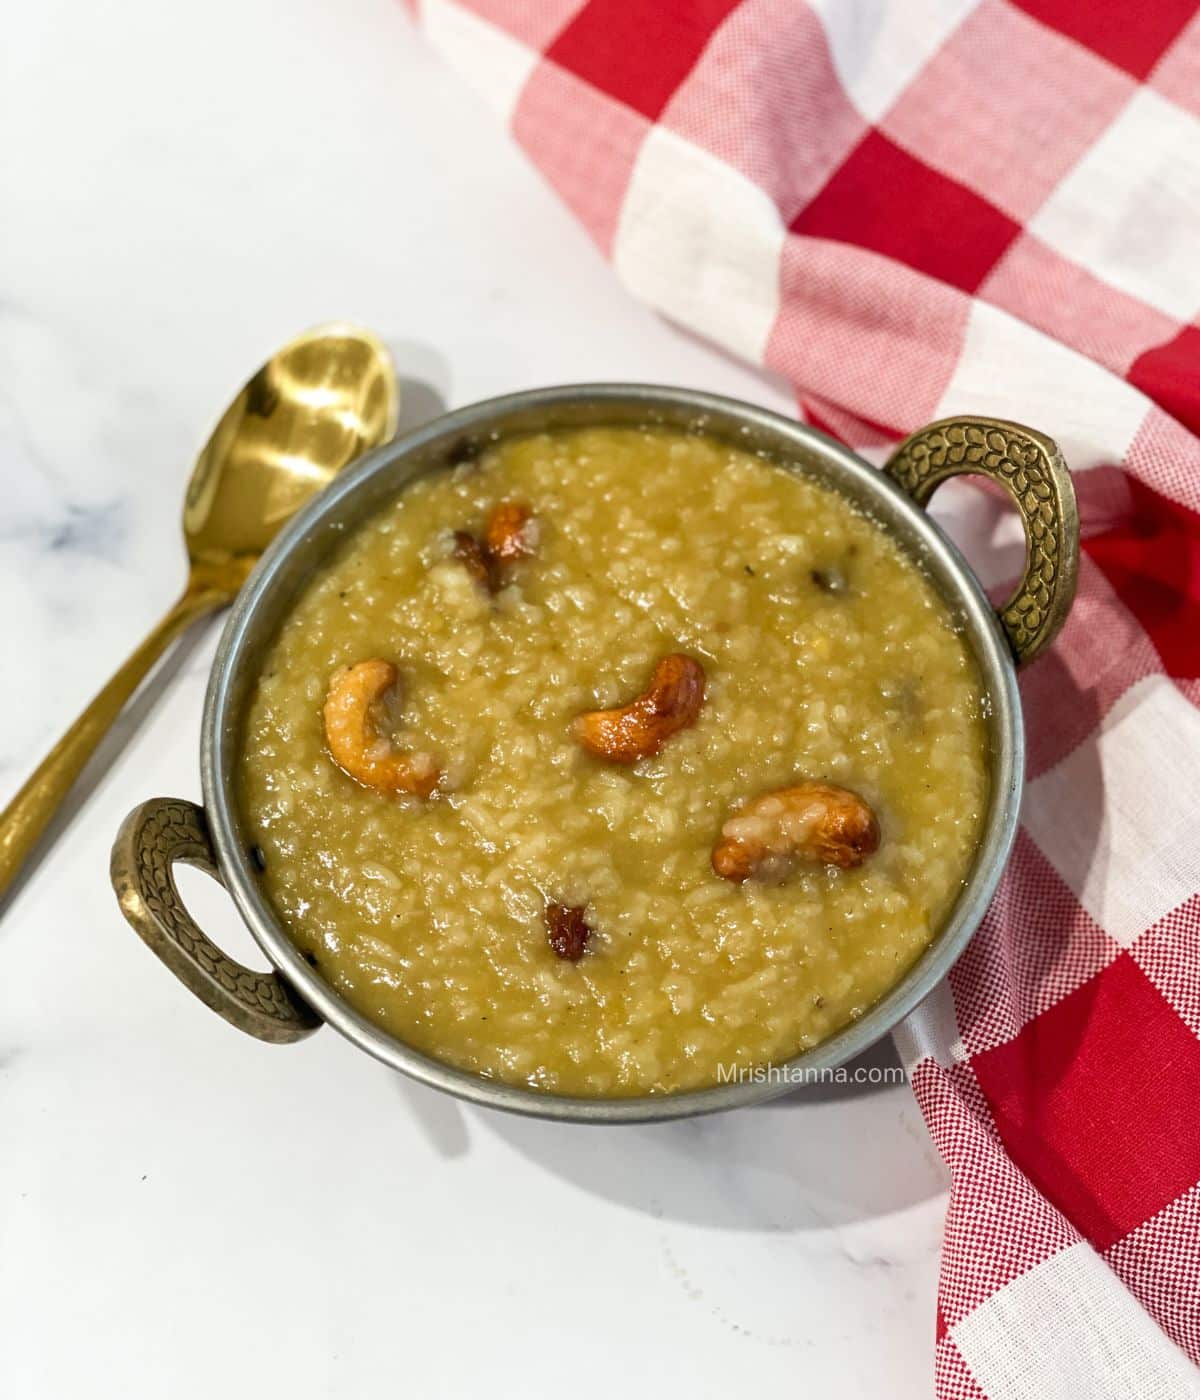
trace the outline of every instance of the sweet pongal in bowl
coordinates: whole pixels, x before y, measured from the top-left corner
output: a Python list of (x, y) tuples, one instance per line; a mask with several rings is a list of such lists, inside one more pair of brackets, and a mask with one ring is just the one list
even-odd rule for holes
[[(942, 978), (982, 919), (1016, 835), (1025, 746), (1015, 670), (1049, 646), (1071, 606), (1078, 558), (1078, 522), (1070, 476), (1053, 441), (1020, 425), (972, 416), (941, 420), (905, 439), (880, 470), (812, 428), (754, 406), (690, 390), (619, 384), (537, 389), (461, 408), (378, 449), (331, 485), (276, 538), (237, 597), (208, 681), (200, 754), (205, 806), (166, 796), (143, 802), (126, 817), (113, 847), (112, 878), (126, 919), (187, 987), (234, 1026), (265, 1042), (297, 1042), (326, 1022), (358, 1047), (413, 1079), (479, 1104), (554, 1119), (593, 1123), (646, 1122), (744, 1106), (848, 1062), (896, 1025)], [(1028, 552), (1018, 588), (999, 611), (923, 506), (942, 481), (965, 472), (991, 477), (1019, 509)], [(172, 871), (185, 861), (221, 879), (271, 967), (244, 967), (208, 938), (183, 903)]]
[(407, 487), (360, 525), (306, 585), (264, 656), (243, 724), (240, 803), (262, 888), (298, 949), (337, 994), (392, 1036), (438, 1059), (483, 1076), (574, 1097), (663, 1094), (715, 1084), (747, 1069), (789, 1059), (862, 1015), (901, 978), (931, 940), (967, 878), (989, 798), (989, 750), (981, 676), (944, 600), (900, 544), (837, 490), (700, 430), (597, 426), (512, 436)]

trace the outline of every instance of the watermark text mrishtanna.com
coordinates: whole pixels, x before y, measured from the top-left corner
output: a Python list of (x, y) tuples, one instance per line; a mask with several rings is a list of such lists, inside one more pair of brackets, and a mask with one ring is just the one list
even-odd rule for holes
[(781, 1084), (791, 1086), (820, 1085), (893, 1085), (906, 1083), (905, 1069), (898, 1065), (865, 1065), (818, 1068), (799, 1065), (744, 1066), (720, 1063), (717, 1068), (717, 1083)]

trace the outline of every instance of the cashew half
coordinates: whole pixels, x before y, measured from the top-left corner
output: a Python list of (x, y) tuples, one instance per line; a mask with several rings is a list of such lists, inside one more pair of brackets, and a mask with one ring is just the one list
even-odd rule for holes
[(659, 661), (654, 671), (649, 690), (625, 707), (581, 714), (574, 722), (574, 733), (579, 744), (595, 756), (617, 763), (631, 764), (642, 758), (657, 754), (674, 734), (696, 723), (704, 699), (705, 673), (699, 662), (685, 654), (671, 654)]
[(534, 554), (538, 548), (540, 532), (538, 522), (528, 505), (513, 501), (502, 501), (493, 508), (487, 523), (485, 537), (486, 547), (492, 558), (502, 563), (508, 563)]
[(712, 852), (712, 868), (720, 877), (739, 883), (752, 878), (770, 880), (782, 878), (798, 859), (850, 869), (858, 866), (880, 846), (880, 829), (873, 810), (860, 796), (845, 789), (819, 782), (807, 781), (795, 786), (771, 791), (754, 799), (726, 821)]
[(462, 563), (470, 576), (477, 585), (486, 592), (493, 593), (499, 589), (498, 572), (490, 555), (479, 539), (468, 531), (456, 530), (453, 536), (454, 545), (453, 557)]
[(488, 518), (483, 539), (465, 530), (456, 530), (453, 534), (453, 557), (460, 561), (480, 588), (494, 595), (505, 585), (505, 566), (536, 553), (540, 534), (537, 520), (527, 505), (512, 501), (501, 501), (493, 508)]
[(341, 669), (332, 676), (323, 710), (325, 737), (330, 754), (339, 767), (358, 782), (386, 793), (405, 792), (427, 798), (438, 784), (440, 773), (430, 753), (400, 751), (380, 733), (388, 702), (394, 697), (399, 678), (396, 666), (384, 659), (372, 658)]

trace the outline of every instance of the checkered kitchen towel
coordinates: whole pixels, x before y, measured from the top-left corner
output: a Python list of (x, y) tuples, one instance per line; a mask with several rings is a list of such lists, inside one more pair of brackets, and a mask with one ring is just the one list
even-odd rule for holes
[(1016, 853), (986, 922), (947, 982), (898, 1036), (922, 1110), (953, 1175), (937, 1311), (936, 1382), (942, 1400), (1085, 1400), (1200, 1395), (1200, 1095), (1200, 17), (1194, 0), (418, 0), (418, 13), (434, 42), (501, 106), (517, 139), (577, 214), (630, 289), (670, 317), (792, 380), (803, 415), (869, 453), (936, 416), (973, 411), (1026, 420), (1056, 437), (1075, 471), (1085, 529), (1079, 601), (1054, 651), (1021, 678), (1030, 741), (1030, 781)]

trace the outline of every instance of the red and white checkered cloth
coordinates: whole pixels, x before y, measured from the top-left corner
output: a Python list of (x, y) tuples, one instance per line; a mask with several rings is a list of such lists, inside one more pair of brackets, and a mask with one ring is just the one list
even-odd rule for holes
[(1142, 1400), (1200, 1394), (1200, 1118), (1200, 20), (1194, 0), (418, 0), (428, 34), (502, 109), (516, 138), (579, 217), (630, 289), (670, 317), (792, 380), (803, 415), (868, 453), (936, 417), (972, 411), (1026, 420), (1057, 438), (1076, 474), (1085, 531), (1078, 603), (1054, 651), (1021, 678), (1030, 748), (1029, 786), (1015, 855), (984, 925), (946, 983), (898, 1035), (924, 1115), (953, 1175), (937, 1311), (936, 1386), (942, 1400)]

